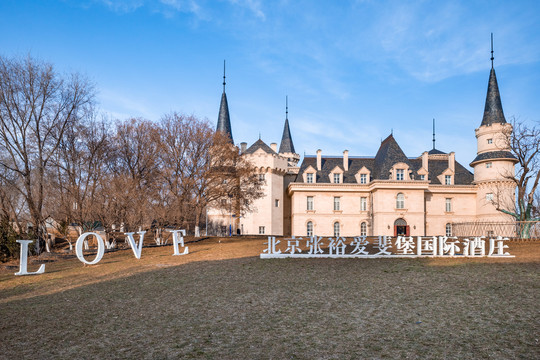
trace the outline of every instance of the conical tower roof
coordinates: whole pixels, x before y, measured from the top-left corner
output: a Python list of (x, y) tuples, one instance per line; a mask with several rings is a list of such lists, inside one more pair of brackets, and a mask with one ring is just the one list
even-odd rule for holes
[(288, 97), (286, 97), (286, 116), (284, 128), (281, 142), (279, 150), (279, 153), (295, 153), (295, 151), (291, 135), (290, 130), (288, 119)]
[(490, 73), (487, 93), (485, 105), (484, 113), (482, 121), (481, 126), (489, 126), (495, 123), (499, 123), (503, 124), (507, 122), (506, 121), (503, 111), (496, 75), (494, 68), (492, 67)]
[(224, 62), (223, 88), (223, 90), (218, 117), (217, 127), (216, 131), (221, 132), (225, 134), (229, 137), (231, 143), (234, 143), (232, 134), (230, 118), (229, 113), (228, 103), (226, 94), (225, 89), (226, 82), (225, 81), (225, 60)]
[(282, 138), (279, 150), (279, 153), (295, 153), (295, 149), (293, 143), (290, 131), (288, 119), (286, 119), (285, 122)]

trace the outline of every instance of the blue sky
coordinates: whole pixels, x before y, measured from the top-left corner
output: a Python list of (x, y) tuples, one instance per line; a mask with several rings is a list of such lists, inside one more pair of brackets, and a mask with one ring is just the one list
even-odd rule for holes
[(325, 155), (340, 155), (345, 148), (354, 156), (375, 155), (380, 143), (391, 131), (408, 156), (416, 156), (431, 148), (431, 119), (436, 118), (437, 149), (456, 152), (457, 160), (466, 166), (476, 155), (475, 128), (481, 123), (490, 67), (490, 32), (495, 34), (495, 63), (505, 115), (531, 122), (540, 122), (540, 1), (360, 1), (155, 0), (51, 0), (45, 1), (3, 0), (0, 5), (0, 53), (5, 56), (34, 56), (53, 63), (60, 72), (79, 71), (97, 84), (99, 106), (105, 112), (116, 118), (142, 117), (154, 120), (171, 111), (192, 114), (216, 123), (221, 93), (223, 59), (227, 59), (227, 89), (234, 141), (252, 143), (260, 137), (268, 144), (280, 141), (285, 117), (285, 95), (289, 96), (289, 119), (296, 150), (301, 154), (313, 154), (320, 147)]

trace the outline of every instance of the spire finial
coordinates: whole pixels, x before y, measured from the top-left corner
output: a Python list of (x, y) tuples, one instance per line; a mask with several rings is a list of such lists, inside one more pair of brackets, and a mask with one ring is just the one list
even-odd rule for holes
[(261, 133), (259, 131), (259, 140), (261, 140)]
[(432, 139), (433, 143), (433, 148), (435, 151), (435, 120), (433, 117), (433, 141)]
[(224, 68), (223, 83), (223, 92), (225, 93), (226, 78), (225, 74), (225, 70), (226, 70), (225, 66), (226, 64), (224, 59)]
[(286, 94), (286, 120), (288, 120), (288, 97)]
[(494, 58), (493, 53), (494, 55), (493, 46), (493, 33), (491, 33), (491, 60), (492, 70), (494, 66), (493, 64)]

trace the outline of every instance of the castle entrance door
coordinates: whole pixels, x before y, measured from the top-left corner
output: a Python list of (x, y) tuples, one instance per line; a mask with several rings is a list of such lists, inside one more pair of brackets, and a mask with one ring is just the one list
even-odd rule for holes
[(394, 236), (409, 236), (409, 227), (406, 222), (403, 218), (399, 218), (395, 220), (394, 225)]

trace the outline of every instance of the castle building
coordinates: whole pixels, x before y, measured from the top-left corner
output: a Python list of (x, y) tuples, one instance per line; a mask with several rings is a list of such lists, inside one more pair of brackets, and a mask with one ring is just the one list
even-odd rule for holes
[[(251, 211), (239, 219), (238, 226), (243, 234), (260, 234), (294, 236), (310, 236), (409, 235), (414, 236), (453, 235), (453, 223), (473, 221), (511, 221), (510, 217), (496, 210), (495, 202), (509, 206), (514, 203), (515, 185), (507, 176), (513, 176), (516, 159), (510, 152), (504, 136), (513, 129), (504, 116), (492, 56), (492, 62), (483, 119), (475, 133), (477, 142), (477, 156), (469, 165), (474, 169), (473, 173), (457, 161), (454, 152), (446, 153), (436, 149), (434, 140), (432, 149), (416, 157), (407, 157), (392, 134), (383, 140), (375, 156), (350, 156), (347, 149), (339, 156), (325, 156), (320, 149), (313, 155), (306, 155), (299, 166), (300, 156), (296, 153), (289, 125), (287, 104), (283, 134), (279, 150), (276, 143), (268, 145), (260, 139), (248, 148), (246, 143), (241, 143), (241, 151), (253, 164), (263, 181), (264, 196), (255, 201)], [(219, 113), (217, 130), (224, 132), (232, 139), (227, 100), (224, 89)], [(219, 215), (213, 219), (220, 222)]]

